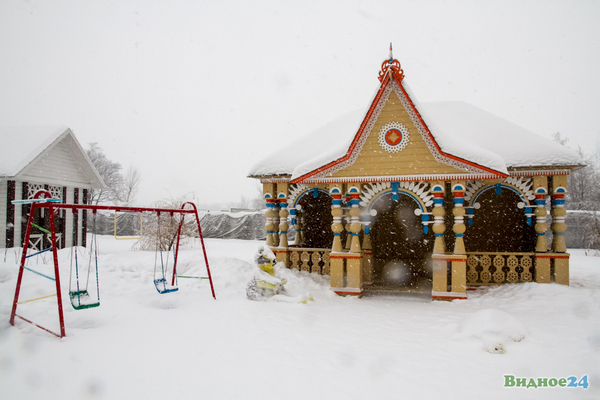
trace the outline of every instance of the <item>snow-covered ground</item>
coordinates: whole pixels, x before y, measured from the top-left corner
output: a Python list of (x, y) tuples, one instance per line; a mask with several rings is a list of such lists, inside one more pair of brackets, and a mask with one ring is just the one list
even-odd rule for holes
[[(205, 241), (218, 300), (213, 300), (207, 280), (180, 279), (178, 292), (162, 295), (157, 293), (153, 284), (154, 252), (130, 251), (131, 242), (100, 237), (100, 275), (101, 307), (75, 312), (68, 301), (69, 250), (60, 251), (67, 337), (59, 339), (18, 319), (14, 328), (8, 324), (17, 275), (16, 253), (12, 248), (0, 257), (0, 399), (76, 399), (93, 398), (116, 399), (359, 399), (442, 398), (447, 399), (504, 398), (535, 399), (600, 398), (600, 257), (586, 256), (582, 250), (571, 250), (571, 286), (531, 283), (489, 288), (471, 292), (467, 301), (431, 302), (428, 295), (412, 293), (345, 298), (330, 293), (327, 278), (285, 270), (291, 295), (310, 291), (315, 301), (304, 304), (247, 301), (244, 288), (253, 275), (252, 258), (260, 242), (210, 239)], [(521, 378), (557, 378), (588, 375), (589, 388), (546, 387), (542, 388), (504, 388), (506, 374)], [(18, 306), (18, 313), (58, 332), (55, 297)], [(181, 252), (180, 273), (187, 275), (206, 275), (201, 251), (198, 246)], [(52, 293), (52, 282), (27, 272), (22, 300)], [(31, 259), (30, 266), (41, 271), (51, 270), (39, 260)]]

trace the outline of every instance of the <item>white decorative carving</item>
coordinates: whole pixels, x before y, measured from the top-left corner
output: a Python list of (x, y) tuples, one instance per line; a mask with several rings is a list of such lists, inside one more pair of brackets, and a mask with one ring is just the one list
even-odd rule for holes
[(38, 184), (28, 183), (27, 186), (28, 193), (27, 194), (28, 199), (32, 199), (37, 192), (37, 191), (41, 190), (45, 190), (45, 188), (44, 184)]
[[(512, 186), (522, 192), (525, 198), (530, 202), (535, 199), (535, 195), (533, 191), (533, 179), (530, 177), (521, 177), (511, 176), (503, 180), (503, 184)], [(467, 186), (464, 197), (466, 201), (470, 203), (474, 195), (478, 192), (485, 186), (495, 186), (493, 185), (487, 185), (480, 181), (468, 181)]]
[[(394, 153), (398, 152), (402, 150), (408, 145), (409, 141), (409, 132), (407, 127), (401, 123), (397, 122), (390, 122), (383, 126), (378, 135), (379, 139), (380, 146), (386, 151), (390, 153)], [(396, 144), (390, 144), (388, 140), (388, 132), (391, 130), (396, 130), (400, 133), (392, 133), (400, 136), (399, 138), (395, 137), (391, 137), (392, 141), (399, 139)]]
[(293, 205), (298, 195), (307, 189), (308, 189), (308, 186), (304, 184), (291, 184), (290, 186), (288, 200), (288, 204)]
[[(420, 181), (422, 182), (401, 182), (399, 185), (399, 189), (410, 192), (424, 203), (426, 207), (430, 207), (433, 203), (433, 197), (430, 192), (430, 187), (429, 182)], [(386, 191), (392, 187), (390, 182), (379, 183), (364, 184), (362, 189), (360, 198), (361, 200), (360, 205), (366, 208), (371, 200), (379, 193), (383, 191)]]
[(49, 186), (48, 190), (50, 193), (52, 198), (57, 198), (62, 200), (63, 192), (63, 188), (60, 186)]

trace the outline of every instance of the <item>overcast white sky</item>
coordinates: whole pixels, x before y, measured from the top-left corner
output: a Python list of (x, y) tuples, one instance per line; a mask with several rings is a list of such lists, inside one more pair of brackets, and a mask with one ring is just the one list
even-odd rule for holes
[(600, 135), (600, 1), (506, 1), (305, 1), (162, 1), (0, 0), (0, 125), (68, 125), (84, 146), (97, 141), (111, 160), (140, 168), (143, 182), (137, 203), (146, 205), (161, 198), (194, 192), (201, 204), (225, 204), (254, 191), (255, 182), (245, 176), (257, 157), (352, 110), (366, 107), (378, 85), (377, 74), (392, 42), (409, 84), (420, 101), (463, 100), (547, 137), (558, 131), (587, 148), (595, 147)]

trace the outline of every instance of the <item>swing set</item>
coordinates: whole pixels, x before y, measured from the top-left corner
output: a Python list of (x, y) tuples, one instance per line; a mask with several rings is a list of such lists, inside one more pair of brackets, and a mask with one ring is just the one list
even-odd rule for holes
[[(159, 272), (155, 255), (154, 284), (159, 294), (171, 293), (178, 290), (177, 278), (193, 278), (209, 280), (213, 298), (216, 299), (198, 214), (196, 206), (190, 202), (184, 203), (180, 209), (133, 207), (107, 206), (80, 204), (63, 204), (60, 199), (53, 199), (47, 190), (39, 190), (32, 199), (12, 201), (14, 203), (31, 205), (24, 239), (24, 243), (29, 243), (32, 227), (42, 230), (50, 236), (51, 247), (28, 255), (28, 246), (24, 244), (10, 319), (10, 324), (14, 326), (16, 317), (58, 337), (65, 337), (65, 329), (60, 282), (59, 266), (57, 251), (57, 240), (54, 219), (56, 213), (62, 209), (71, 209), (74, 214), (79, 210), (91, 210), (93, 214), (93, 231), (86, 271), (80, 264), (78, 258), (78, 252), (75, 246), (71, 248), (71, 270), (69, 284), (69, 295), (72, 306), (76, 310), (83, 310), (100, 306), (98, 274), (98, 255), (96, 235), (96, 215), (98, 210), (115, 211), (115, 238), (116, 236), (116, 212), (140, 212), (140, 236), (142, 224), (143, 212), (157, 213), (159, 223), (158, 227), (160, 235), (160, 213), (167, 213), (171, 215), (171, 224), (173, 224), (175, 214), (180, 215), (176, 237), (176, 244), (173, 252), (174, 258), (170, 285), (167, 279), (169, 248), (164, 261), (160, 237), (157, 241), (157, 253), (160, 252), (161, 263)], [(177, 265), (181, 232), (186, 214), (194, 214), (208, 276), (204, 277), (182, 276), (177, 276)], [(60, 333), (56, 333), (17, 314), (17, 306), (23, 304), (55, 296), (57, 299)], [(29, 300), (18, 301), (25, 270), (55, 282), (57, 293)], [(25, 265), (28, 258), (51, 251), (53, 256), (54, 276), (40, 272)], [(35, 210), (48, 208), (50, 227), (49, 231), (33, 223)], [(90, 288), (90, 278), (94, 277), (94, 288)], [(73, 269), (74, 260), (75, 283), (72, 287)]]

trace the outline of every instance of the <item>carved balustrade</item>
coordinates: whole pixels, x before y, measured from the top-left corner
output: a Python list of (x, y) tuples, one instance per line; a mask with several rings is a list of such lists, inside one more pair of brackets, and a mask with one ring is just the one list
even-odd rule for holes
[(467, 286), (477, 286), (496, 285), (506, 283), (531, 282), (535, 280), (535, 253), (517, 253), (475, 252), (467, 252)]
[(295, 247), (289, 247), (290, 259), (290, 268), (323, 275), (329, 275), (330, 271), (330, 249), (299, 248)]

